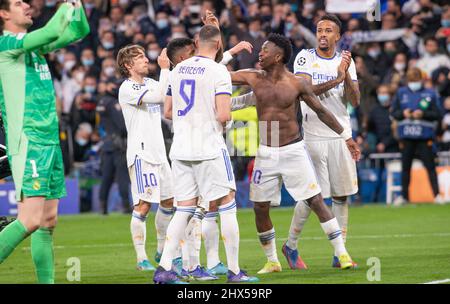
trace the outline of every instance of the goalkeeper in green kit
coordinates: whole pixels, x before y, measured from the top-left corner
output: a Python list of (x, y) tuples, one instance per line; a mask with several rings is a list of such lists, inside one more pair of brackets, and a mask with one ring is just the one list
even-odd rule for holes
[(89, 32), (89, 26), (80, 0), (75, 0), (70, 3), (62, 3), (54, 15), (44, 27), (29, 33), (26, 30), (33, 24), (30, 6), (22, 0), (0, 0), (0, 73), (0, 105), (6, 133), (7, 154), (16, 190), (16, 198), (18, 202), (18, 218), (0, 231), (0, 265), (20, 243), (31, 234), (31, 252), (39, 283), (54, 283), (53, 230), (56, 224), (58, 203), (59, 199), (66, 195), (63, 160), (59, 140), (59, 129), (54, 88), (48, 66), (44, 57), (45, 54), (68, 45), (86, 36)]

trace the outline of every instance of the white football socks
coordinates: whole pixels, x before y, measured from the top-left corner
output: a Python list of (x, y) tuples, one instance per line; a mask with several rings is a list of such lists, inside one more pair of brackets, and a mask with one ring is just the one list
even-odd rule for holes
[(160, 263), (160, 266), (166, 270), (170, 270), (172, 266), (172, 260), (176, 257), (179, 244), (180, 246), (180, 242), (185, 236), (185, 230), (188, 223), (189, 218), (193, 215), (195, 211), (195, 207), (177, 207), (172, 219), (167, 229), (166, 239), (163, 252)]
[(342, 236), (342, 233), (336, 218), (334, 218), (326, 222), (320, 224), (323, 230), (327, 235), (331, 243), (334, 248), (336, 256), (339, 257), (342, 253), (347, 253)]
[(260, 241), (262, 247), (267, 258), (269, 262), (275, 262), (279, 263), (279, 261), (277, 255), (275, 237), (275, 229), (273, 228), (269, 230), (261, 233), (258, 233), (258, 237)]
[(131, 219), (130, 227), (133, 244), (137, 255), (137, 262), (141, 262), (148, 259), (145, 248), (146, 236), (146, 216), (142, 216), (139, 212), (133, 211)]
[(235, 199), (230, 202), (226, 204), (219, 207), (219, 213), (220, 217), (221, 225), (222, 238), (224, 243), (227, 259), (228, 269), (232, 271), (234, 274), (238, 274), (240, 272), (239, 263), (239, 228), (237, 218), (237, 212)]
[(344, 241), (345, 244), (346, 241), (346, 237), (348, 229), (348, 212), (349, 206), (347, 202), (348, 201), (341, 201), (333, 199), (332, 200), (332, 212), (335, 216), (337, 220), (342, 231), (342, 237)]
[(287, 242), (287, 246), (291, 249), (296, 250), (298, 246), (298, 239), (303, 228), (311, 212), (311, 208), (307, 205), (305, 201), (298, 201), (295, 207), (294, 212), (292, 219)]
[(202, 237), (203, 237), (207, 260), (207, 268), (210, 269), (214, 267), (220, 263), (219, 252), (219, 229), (216, 217), (218, 216), (218, 212), (208, 212), (202, 222)]
[(155, 220), (155, 225), (157, 237), (157, 251), (158, 253), (162, 253), (164, 246), (166, 236), (167, 228), (173, 215), (173, 208), (165, 208), (160, 205), (156, 213)]

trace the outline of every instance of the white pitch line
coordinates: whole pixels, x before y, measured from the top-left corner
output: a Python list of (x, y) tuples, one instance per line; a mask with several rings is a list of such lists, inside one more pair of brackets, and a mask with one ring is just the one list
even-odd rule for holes
[[(379, 235), (368, 235), (352, 236), (348, 236), (347, 239), (371, 239), (394, 238), (401, 238), (424, 237), (428, 237), (432, 236), (439, 237), (450, 237), (450, 232), (448, 233), (438, 233), (406, 234)], [(63, 245), (58, 245), (54, 246), (54, 249), (79, 248), (95, 248), (118, 247), (133, 247), (132, 242), (128, 243), (123, 243), (101, 244), (95, 244), (75, 245), (71, 245), (67, 246)], [(321, 237), (300, 237), (300, 240), (302, 241), (321, 240), (319, 241), (326, 240), (325, 236)], [(257, 238), (245, 238), (240, 240), (241, 242), (250, 243), (255, 242), (259, 242)], [(30, 251), (31, 247), (23, 247), (22, 250)], [(286, 241), (286, 238), (277, 238), (277, 240), (282, 241)], [(148, 244), (157, 244), (154, 242), (148, 242)]]
[(445, 279), (443, 280), (439, 280), (423, 283), (424, 284), (441, 284), (450, 282), (450, 279)]

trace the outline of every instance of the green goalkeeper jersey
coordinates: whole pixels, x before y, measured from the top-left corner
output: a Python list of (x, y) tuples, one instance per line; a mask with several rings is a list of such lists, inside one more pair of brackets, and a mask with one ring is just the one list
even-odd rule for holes
[(70, 4), (64, 3), (59, 8), (55, 14), (44, 27), (29, 33), (14, 34), (6, 31), (0, 37), (0, 105), (7, 137), (6, 142), (9, 155), (14, 155), (18, 153), (20, 144), (24, 139), (30, 143), (44, 145), (59, 145), (59, 127), (56, 106), (55, 94), (51, 75), (44, 55), (49, 52), (61, 48), (86, 36), (89, 32), (89, 27), (83, 7), (75, 8)]

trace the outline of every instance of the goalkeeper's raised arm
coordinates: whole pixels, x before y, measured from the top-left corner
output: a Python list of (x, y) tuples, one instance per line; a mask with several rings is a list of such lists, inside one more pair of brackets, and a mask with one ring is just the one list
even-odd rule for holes
[(45, 26), (32, 32), (27, 33), (28, 28), (33, 24), (30, 5), (21, 0), (0, 0), (0, 30), (3, 34), (0, 38), (0, 51), (12, 50), (16, 50), (15, 54), (20, 54), (20, 51), (38, 51), (42, 53), (47, 53), (56, 49), (64, 47), (71, 43), (83, 38), (89, 33), (89, 27), (85, 13), (80, 0), (62, 3), (54, 15)]

